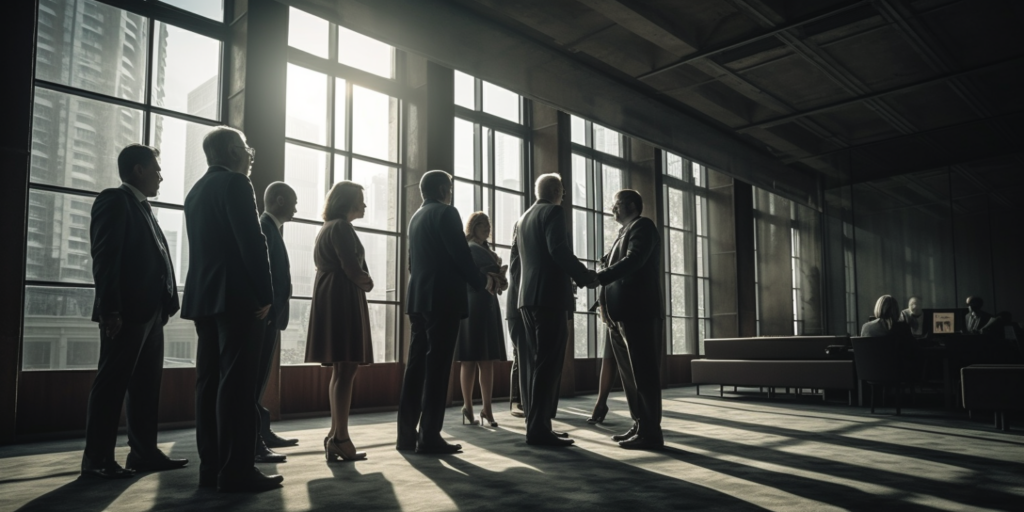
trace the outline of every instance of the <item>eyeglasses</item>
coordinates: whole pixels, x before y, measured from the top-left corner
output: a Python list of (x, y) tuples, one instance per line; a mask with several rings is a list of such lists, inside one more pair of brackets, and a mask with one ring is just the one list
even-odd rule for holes
[(246, 146), (241, 146), (237, 145), (234, 147), (238, 147), (243, 149), (247, 152), (250, 157), (250, 160), (254, 161), (256, 152), (254, 148)]

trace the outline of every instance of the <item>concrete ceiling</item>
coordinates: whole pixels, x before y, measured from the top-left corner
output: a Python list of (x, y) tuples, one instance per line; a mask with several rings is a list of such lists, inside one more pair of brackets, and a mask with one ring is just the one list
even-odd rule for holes
[(1000, 207), (1015, 208), (1024, 189), (1024, 29), (1024, 2), (1013, 0), (497, 0), (455, 0), (459, 4), (568, 55), (675, 108), (738, 135), (751, 146), (768, 153), (795, 170), (821, 173), (827, 188), (859, 182), (906, 182), (908, 176), (921, 176), (920, 194), (937, 169), (952, 171), (941, 197), (950, 197), (950, 181), (954, 182), (953, 197), (989, 197)]

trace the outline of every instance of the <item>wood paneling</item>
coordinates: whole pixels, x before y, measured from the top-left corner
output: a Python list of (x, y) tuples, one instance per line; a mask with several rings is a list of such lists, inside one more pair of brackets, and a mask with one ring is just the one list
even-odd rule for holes
[(574, 366), (575, 374), (575, 389), (577, 394), (596, 393), (599, 387), (599, 380), (602, 358), (587, 358), (585, 359), (574, 359), (572, 362)]
[[(494, 366), (494, 371), (492, 397), (496, 402), (500, 399), (508, 399), (510, 388), (511, 361), (495, 361)], [(461, 362), (454, 362), (453, 369), (454, 376), (452, 381), (450, 390), (453, 401), (459, 401), (463, 400), (460, 382)], [(473, 400), (480, 400), (479, 375), (474, 385)]]
[(669, 385), (689, 384), (692, 380), (690, 362), (695, 359), (699, 359), (700, 356), (694, 355), (666, 355), (667, 383)]
[[(280, 378), (281, 388), (281, 415), (329, 412), (328, 387), (333, 369), (329, 367), (313, 366), (283, 366), (281, 370)], [(395, 407), (399, 403), (403, 366), (397, 363), (382, 363), (360, 367), (354, 381), (352, 409), (387, 407)]]

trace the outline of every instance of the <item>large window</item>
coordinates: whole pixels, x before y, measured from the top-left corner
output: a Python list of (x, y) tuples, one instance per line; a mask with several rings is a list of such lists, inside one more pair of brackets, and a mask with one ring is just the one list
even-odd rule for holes
[[(624, 169), (627, 168), (627, 140), (622, 134), (575, 116), (571, 116), (572, 166), (572, 179), (566, 188), (571, 190), (574, 254), (591, 269), (598, 269), (601, 258), (606, 254), (617, 237), (620, 226), (616, 223), (611, 213), (615, 193), (626, 186)], [(590, 310), (597, 299), (597, 290), (584, 288), (577, 291), (576, 310), (574, 316), (574, 354), (576, 358), (592, 358), (602, 356), (606, 333), (596, 313)]]
[(707, 181), (707, 169), (703, 166), (666, 151), (661, 151), (663, 175), (664, 258), (666, 275), (666, 330), (669, 334), (667, 348), (669, 354), (703, 354), (703, 341), (710, 336), (710, 289), (708, 268)]
[[(117, 154), (129, 143), (144, 143), (160, 148), (163, 179), (158, 197), (150, 201), (169, 245), (180, 293), (188, 265), (188, 250), (182, 206), (186, 192), (207, 168), (200, 141), (222, 119), (221, 82), (224, 26), (210, 7), (205, 9), (216, 21), (196, 18), (184, 28), (161, 20), (162, 13), (179, 20), (174, 8), (154, 3), (150, 11), (158, 14), (154, 19), (92, 0), (39, 0), (32, 150), (28, 215), (23, 369), (95, 369), (99, 355), (99, 329), (91, 319), (94, 295), (89, 230), (92, 203), (99, 191), (120, 185), (116, 167)], [(192, 324), (174, 316), (165, 328), (165, 367), (195, 365), (196, 339)], [(168, 3), (190, 10), (189, 2), (182, 0)]]
[[(454, 78), (456, 111), (454, 134), (455, 177), (453, 203), (460, 213), (464, 226), (471, 212), (484, 211), (490, 219), (492, 226), (490, 241), (504, 264), (508, 263), (514, 225), (523, 212), (527, 197), (525, 192), (528, 182), (526, 169), (529, 145), (529, 129), (524, 124), (524, 101), (518, 94), (457, 71)], [(503, 322), (508, 353), (512, 350), (511, 339)], [(498, 299), (504, 317), (506, 302), (503, 297)]]
[(291, 8), (289, 23), (289, 63), (287, 69), (285, 181), (297, 191), (298, 201), (296, 220), (284, 226), (284, 239), (290, 253), (293, 292), (289, 325), (281, 337), (281, 364), (303, 364), (305, 357), (305, 347), (314, 276), (313, 247), (322, 222), (321, 214), (327, 192), (337, 181), (350, 180), (365, 186), (366, 216), (354, 222), (364, 249), (374, 288), (368, 295), (375, 362), (394, 362), (397, 358), (397, 336), (400, 298), (397, 272), (400, 247), (399, 206), (400, 178), (404, 171), (401, 152), (401, 88), (397, 85), (396, 50), (388, 45), (299, 10)]

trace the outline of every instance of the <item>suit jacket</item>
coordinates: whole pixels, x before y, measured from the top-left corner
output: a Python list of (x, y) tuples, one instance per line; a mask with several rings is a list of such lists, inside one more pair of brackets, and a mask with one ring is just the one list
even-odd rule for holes
[(189, 240), (189, 262), (182, 307), (182, 318), (197, 319), (227, 312), (238, 313), (252, 311), (272, 303), (274, 298), (267, 244), (260, 226), (253, 188), (247, 176), (214, 165), (195, 184), (186, 197), (184, 207), (187, 233)]
[(981, 334), (983, 329), (991, 319), (992, 315), (983, 311), (977, 311), (973, 317), (971, 313), (965, 314), (965, 332), (972, 334)]
[(663, 316), (660, 236), (654, 222), (649, 218), (639, 217), (629, 225), (622, 228), (619, 236), (603, 259), (608, 267), (598, 272), (600, 282), (603, 286), (598, 299), (608, 318), (616, 322), (652, 318), (659, 318)]
[[(521, 274), (521, 262), (517, 251), (510, 254), (508, 265), (508, 287), (505, 293), (506, 299), (505, 317), (507, 320), (520, 319), (521, 315), (519, 308), (519, 289)], [(515, 240), (518, 232), (518, 222), (514, 225), (512, 238)]]
[(290, 300), (292, 289), (289, 257), (280, 231), (272, 217), (265, 212), (259, 217), (262, 230), (267, 242), (274, 294), (272, 306), (268, 316), (276, 330), (285, 330), (289, 322)]
[[(164, 260), (168, 245), (162, 231), (156, 221), (127, 187), (105, 189), (96, 199), (91, 210), (90, 233), (93, 277), (96, 286), (92, 321), (99, 321), (102, 315), (118, 312), (124, 322), (139, 323), (148, 321), (156, 311), (162, 309), (164, 323), (179, 310), (179, 303), (173, 269), (169, 260)], [(173, 293), (167, 293), (167, 278), (170, 277)]]
[(452, 314), (464, 319), (468, 313), (467, 285), (477, 290), (485, 289), (487, 282), (486, 274), (480, 272), (475, 264), (461, 226), (460, 216), (455, 208), (435, 200), (426, 200), (411, 218), (408, 232), (410, 276), (406, 309), (406, 313), (423, 313)]
[(519, 258), (521, 267), (518, 307), (544, 307), (570, 311), (574, 310), (575, 306), (573, 281), (584, 283), (588, 276), (588, 270), (573, 254), (567, 234), (563, 207), (544, 200), (539, 200), (521, 216), (511, 250), (511, 259)]

